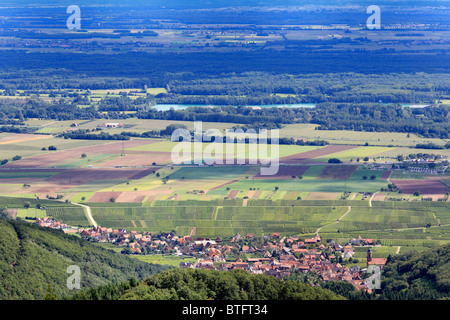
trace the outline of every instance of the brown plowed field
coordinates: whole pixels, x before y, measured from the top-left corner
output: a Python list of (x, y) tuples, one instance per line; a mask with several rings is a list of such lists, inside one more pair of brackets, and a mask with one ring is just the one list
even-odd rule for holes
[(349, 179), (354, 173), (358, 167), (359, 166), (347, 165), (336, 165), (334, 166), (328, 166), (324, 168), (321, 172), (316, 178), (319, 179)]
[(0, 144), (6, 144), (22, 142), (37, 140), (50, 138), (50, 136), (34, 134), (13, 134), (13, 135), (1, 138), (0, 140)]
[(33, 168), (57, 166), (74, 159), (79, 159), (82, 153), (88, 154), (122, 154), (122, 142), (125, 149), (128, 148), (150, 143), (149, 141), (139, 140), (129, 140), (129, 141), (106, 143), (102, 145), (97, 145), (77, 148), (66, 150), (52, 152), (47, 154), (29, 157), (16, 161), (8, 163), (3, 167), (14, 168)]
[(238, 194), (239, 192), (239, 190), (233, 190), (228, 194), (228, 198), (234, 199)]
[(6, 211), (11, 217), (15, 218), (17, 217), (18, 209), (6, 209)]
[(123, 169), (116, 168), (112, 169), (70, 169), (63, 172), (55, 175), (51, 177), (46, 180), (47, 182), (62, 185), (77, 185), (86, 184), (94, 181), (103, 180), (119, 180), (138, 179), (143, 177), (150, 173), (152, 169)]
[(391, 180), (391, 182), (395, 184), (403, 193), (408, 194), (412, 194), (417, 191), (425, 195), (433, 195), (440, 194), (442, 195), (450, 191), (450, 187), (446, 185), (438, 180)]
[(376, 193), (378, 194), (375, 194), (372, 200), (375, 201), (383, 201), (386, 196), (387, 195), (380, 193)]
[(423, 198), (432, 198), (432, 201), (438, 201), (440, 199), (444, 198), (444, 195), (442, 194), (425, 194), (424, 193)]
[(113, 198), (117, 201), (118, 197), (123, 193), (121, 192), (96, 192), (87, 202), (99, 203), (103, 203), (110, 202), (110, 199)]
[(309, 166), (280, 166), (278, 171), (277, 174), (269, 176), (265, 175), (262, 175), (259, 173), (252, 178), (254, 179), (292, 179), (292, 176), (296, 176), (297, 178), (302, 175), (308, 170)]
[(236, 179), (233, 179), (235, 180), (232, 180), (218, 186), (212, 188), (209, 190), (215, 190), (221, 188), (225, 186), (236, 182), (240, 180)]
[(307, 200), (336, 200), (339, 194), (340, 193), (336, 193), (318, 192), (311, 192), (304, 198)]
[(173, 190), (163, 190), (159, 191), (153, 190), (149, 190), (147, 191), (127, 191), (121, 192), (121, 194), (116, 198), (116, 202), (143, 202), (148, 195), (148, 201), (154, 200), (158, 194), (171, 194)]
[(381, 179), (386, 180), (388, 179), (391, 173), (391, 171), (387, 170), (385, 171), (384, 171), (382, 176)]
[(359, 146), (337, 145), (328, 145), (328, 146), (314, 150), (309, 151), (297, 154), (284, 157), (280, 158), (280, 163), (285, 163), (289, 164), (294, 163), (302, 163), (306, 162), (311, 159), (322, 156), (352, 149)]

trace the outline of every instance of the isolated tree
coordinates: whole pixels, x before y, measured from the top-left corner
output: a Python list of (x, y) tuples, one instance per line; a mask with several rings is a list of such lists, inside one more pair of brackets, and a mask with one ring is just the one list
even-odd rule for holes
[(342, 163), (342, 161), (340, 159), (336, 158), (330, 158), (328, 161), (328, 163)]

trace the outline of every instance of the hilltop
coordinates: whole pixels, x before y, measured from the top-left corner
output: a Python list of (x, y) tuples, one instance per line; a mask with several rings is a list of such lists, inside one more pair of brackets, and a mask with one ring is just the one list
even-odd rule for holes
[(199, 269), (184, 269), (176, 268), (150, 277), (139, 283), (104, 286), (76, 294), (73, 299), (84, 299), (88, 300), (95, 299), (152, 300), (276, 300), (338, 300), (343, 298), (326, 289), (316, 288), (298, 281), (285, 281), (269, 275), (252, 275), (243, 270), (236, 270), (227, 272), (222, 271)]
[(448, 298), (450, 297), (450, 245), (441, 246), (422, 252), (412, 251), (392, 257), (388, 258), (388, 262), (384, 270), (381, 284), (382, 288), (382, 297), (386, 299), (414, 299), (412, 300), (423, 299), (430, 300)]
[(37, 299), (60, 298), (70, 292), (66, 284), (68, 276), (67, 267), (71, 265), (79, 266), (81, 270), (81, 289), (126, 281), (132, 278), (143, 279), (168, 267), (145, 263), (96, 246), (78, 237), (65, 234), (61, 231), (48, 228), (42, 228), (36, 225), (21, 221), (0, 218), (0, 300), (15, 299), (24, 299), (28, 300)]

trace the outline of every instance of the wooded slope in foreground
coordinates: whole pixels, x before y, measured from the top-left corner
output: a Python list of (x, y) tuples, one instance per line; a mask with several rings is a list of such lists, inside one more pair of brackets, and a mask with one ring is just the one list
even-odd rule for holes
[(81, 288), (95, 287), (112, 283), (121, 283), (127, 281), (131, 278), (144, 279), (150, 275), (168, 268), (163, 266), (142, 262), (96, 246), (84, 240), (57, 230), (42, 228), (36, 225), (25, 222), (0, 218), (0, 300), (37, 299), (60, 298), (71, 293), (67, 287), (67, 279), (71, 274), (67, 273), (67, 267), (71, 265), (80, 266), (81, 276)]

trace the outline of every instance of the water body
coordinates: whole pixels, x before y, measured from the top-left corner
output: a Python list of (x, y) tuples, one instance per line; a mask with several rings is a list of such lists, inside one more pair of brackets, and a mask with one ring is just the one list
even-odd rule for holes
[[(198, 105), (178, 104), (158, 104), (152, 107), (155, 108), (159, 111), (166, 111), (171, 109), (178, 110), (183, 110), (188, 108), (189, 107), (218, 107), (220, 106), (212, 105)], [(303, 103), (299, 104), (282, 104), (266, 105), (252, 106), (248, 106), (256, 109), (261, 108), (315, 108), (316, 106), (315, 104)]]
[(404, 109), (405, 107), (412, 108), (424, 108), (430, 106), (430, 104), (403, 104), (401, 105)]
[[(202, 105), (180, 104), (158, 104), (152, 107), (156, 108), (159, 111), (166, 111), (171, 109), (178, 110), (183, 110), (189, 107), (221, 107), (217, 105)], [(254, 105), (248, 106), (256, 109), (263, 108), (315, 108), (317, 104), (309, 103), (302, 103), (298, 104), (284, 104), (262, 105)], [(424, 104), (401, 104), (402, 107), (417, 108), (424, 108), (430, 105)], [(383, 105), (391, 105), (393, 103), (386, 103)]]

